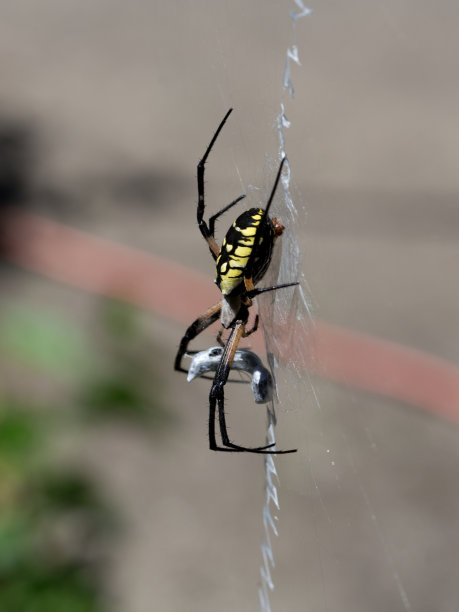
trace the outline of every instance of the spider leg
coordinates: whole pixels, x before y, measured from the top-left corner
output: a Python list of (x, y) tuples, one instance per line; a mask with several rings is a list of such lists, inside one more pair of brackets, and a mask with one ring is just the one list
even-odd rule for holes
[[(253, 448), (248, 448), (237, 445), (230, 442), (227, 431), (224, 410), (224, 399), (223, 384), (220, 383), (214, 384), (212, 388), (214, 392), (210, 400), (209, 423), (209, 446), (211, 450), (225, 452), (241, 452), (266, 453), (277, 454), (275, 453), (295, 452), (293, 451), (271, 451), (265, 450), (275, 445), (273, 443), (265, 446)], [(218, 446), (216, 439), (215, 430), (216, 410), (218, 402), (219, 423), (223, 446)]]
[(259, 316), (258, 314), (255, 316), (254, 323), (251, 329), (245, 329), (243, 336), (243, 337), (247, 337), (257, 331), (259, 324)]
[(209, 228), (204, 219), (205, 203), (204, 175), (205, 171), (205, 164), (215, 142), (227, 119), (233, 109), (229, 109), (217, 129), (213, 137), (197, 167), (198, 196), (197, 217), (198, 225), (202, 235), (208, 244), (210, 250), (215, 260), (218, 256), (220, 250), (211, 230)]
[[(257, 447), (246, 447), (235, 444), (230, 441), (227, 431), (224, 407), (224, 398), (223, 385), (219, 385), (216, 391), (219, 416), (219, 423), (223, 447), (217, 446), (215, 439), (215, 398), (210, 410), (209, 431), (210, 446), (211, 450), (229, 452), (248, 452), (258, 454), (287, 454), (297, 452), (297, 449), (287, 450), (270, 450), (275, 444), (275, 442), (265, 445)], [(211, 421), (212, 423), (212, 431), (211, 430)]]
[(296, 282), (287, 283), (264, 288), (255, 288), (247, 292), (247, 296), (250, 298), (256, 297), (258, 295), (262, 293), (268, 292), (280, 289), (299, 285), (299, 281), (294, 281)]
[[(214, 379), (210, 395), (209, 406), (209, 446), (210, 450), (226, 452), (242, 452), (242, 449), (235, 449), (226, 447), (218, 446), (216, 439), (215, 424), (216, 417), (217, 395), (221, 393), (223, 398), (223, 385), (216, 384)], [(216, 390), (219, 388), (219, 391)]]
[[(245, 323), (242, 321), (237, 321), (232, 331), (222, 354), (221, 360), (217, 369), (211, 389), (209, 397), (209, 445), (211, 450), (229, 452), (248, 452), (262, 454), (285, 454), (297, 451), (295, 450), (280, 451), (274, 450), (269, 450), (276, 444), (273, 443), (257, 447), (245, 447), (232, 443), (229, 438), (226, 424), (226, 420), (224, 408), (224, 386), (228, 379), (229, 374), (234, 357), (241, 338), (245, 332)], [(218, 413), (220, 432), (223, 446), (218, 446), (216, 440), (215, 429), (216, 411), (218, 405)]]
[[(259, 316), (258, 313), (255, 317), (253, 326), (249, 329), (245, 328), (242, 337), (246, 338), (252, 334), (257, 331), (259, 324)], [(221, 347), (225, 347), (225, 343), (222, 339), (223, 334), (225, 330), (222, 327), (217, 334), (216, 339), (218, 343)]]
[(254, 243), (247, 264), (245, 268), (244, 279), (245, 288), (247, 292), (253, 292), (254, 288), (253, 279), (253, 269), (256, 256), (260, 242), (262, 227), (267, 216), (276, 192), (286, 158), (284, 157), (281, 161), (279, 167), (271, 193), (264, 211), (263, 216), (257, 228), (255, 235)]
[(228, 210), (235, 205), (240, 201), (246, 197), (245, 193), (237, 198), (214, 215), (209, 218), (209, 231), (212, 236), (214, 236), (215, 226), (215, 221), (223, 214)]
[(210, 308), (198, 318), (189, 326), (181, 340), (174, 364), (174, 368), (176, 371), (187, 372), (181, 365), (182, 358), (187, 351), (188, 344), (198, 335), (217, 320), (219, 318), (221, 310), (221, 303), (219, 302)]
[(223, 342), (222, 337), (224, 330), (224, 328), (221, 328), (218, 333), (216, 337), (216, 339), (218, 343), (221, 347), (224, 347), (225, 345), (224, 340)]

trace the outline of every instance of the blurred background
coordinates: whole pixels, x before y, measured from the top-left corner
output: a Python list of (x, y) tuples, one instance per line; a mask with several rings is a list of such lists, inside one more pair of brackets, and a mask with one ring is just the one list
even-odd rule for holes
[[(32, 3), (3, 0), (0, 9), (0, 250), (0, 609), (14, 612), (83, 611), (253, 610), (257, 607), (264, 478), (262, 457), (209, 452), (207, 439), (208, 381), (187, 382), (171, 369), (178, 343), (187, 325), (219, 297), (213, 284), (214, 266), (195, 224), (196, 164), (228, 107), (235, 109), (210, 158), (206, 176), (208, 210), (214, 212), (243, 192), (262, 205), (272, 181), (271, 163), (278, 151), (276, 120), (282, 102), (292, 126), (285, 132), (296, 205), (302, 216), (298, 231), (315, 316), (328, 323), (432, 356), (435, 366), (456, 376), (459, 359), (458, 209), (459, 93), (457, 74), (459, 7), (453, 1), (308, 2), (314, 13), (293, 26), (289, 14), (295, 2), (222, 0), (177, 2), (44, 0)], [(299, 447), (299, 454), (277, 459), (280, 485), (279, 539), (273, 539), (275, 588), (270, 597), (273, 610), (378, 610), (457, 611), (458, 605), (458, 387), (433, 386), (432, 397), (448, 394), (449, 411), (398, 401), (381, 371), (382, 395), (330, 380), (325, 363), (320, 375), (305, 376), (304, 388), (292, 389), (279, 414), (279, 447)], [(257, 445), (264, 437), (265, 415), (248, 400), (247, 388), (227, 392), (231, 435), (243, 444)], [(281, 91), (286, 49), (297, 43), (302, 66), (290, 63), (295, 99)], [(414, 390), (424, 382), (414, 371), (408, 383)], [(200, 338), (202, 349), (214, 342), (210, 335)]]

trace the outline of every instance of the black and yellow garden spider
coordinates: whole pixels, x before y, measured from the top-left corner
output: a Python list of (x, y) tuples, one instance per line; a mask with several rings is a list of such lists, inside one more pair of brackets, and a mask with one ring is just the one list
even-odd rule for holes
[[(222, 300), (207, 310), (188, 327), (180, 343), (174, 366), (176, 371), (187, 372), (182, 366), (182, 358), (187, 353), (188, 343), (220, 318), (222, 327), (217, 337), (218, 342), (224, 348), (213, 379), (209, 397), (209, 444), (211, 450), (230, 452), (246, 452), (266, 454), (281, 454), (295, 452), (295, 450), (280, 451), (271, 449), (275, 443), (252, 448), (238, 445), (230, 441), (227, 430), (224, 406), (224, 390), (240, 340), (256, 331), (258, 324), (258, 314), (251, 329), (247, 329), (250, 308), (254, 297), (262, 293), (296, 285), (296, 282), (263, 288), (255, 288), (255, 284), (263, 277), (271, 261), (272, 251), (276, 238), (282, 234), (284, 227), (276, 218), (270, 218), (268, 214), (280, 179), (285, 159), (281, 161), (273, 187), (265, 209), (252, 208), (242, 213), (229, 229), (220, 249), (214, 236), (215, 220), (246, 196), (241, 196), (229, 204), (210, 218), (208, 225), (204, 219), (205, 202), (204, 195), (204, 181), (205, 163), (219, 134), (232, 110), (231, 108), (222, 120), (197, 168), (198, 195), (197, 220), (202, 235), (206, 241), (216, 264), (216, 282), (222, 293)], [(217, 444), (215, 428), (216, 412), (217, 408), (222, 447)], [(225, 329), (231, 330), (225, 344), (221, 341), (222, 334)]]

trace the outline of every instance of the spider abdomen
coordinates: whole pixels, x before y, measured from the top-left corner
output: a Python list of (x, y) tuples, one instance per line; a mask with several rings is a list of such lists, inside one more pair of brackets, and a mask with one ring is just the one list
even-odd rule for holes
[[(262, 278), (268, 267), (271, 260), (272, 250), (276, 236), (280, 233), (276, 229), (271, 219), (267, 216), (263, 217), (264, 209), (256, 208), (251, 208), (240, 215), (229, 229), (223, 241), (221, 249), (216, 261), (216, 283), (225, 296), (236, 295), (244, 290), (244, 276), (252, 251), (256, 247), (253, 262), (252, 276), (255, 284)], [(259, 235), (258, 245), (254, 247), (257, 230)]]

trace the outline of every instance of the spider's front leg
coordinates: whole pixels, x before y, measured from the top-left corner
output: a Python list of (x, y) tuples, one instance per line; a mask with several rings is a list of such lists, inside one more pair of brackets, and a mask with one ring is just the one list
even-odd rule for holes
[(229, 109), (217, 129), (201, 160), (199, 162), (197, 168), (198, 197), (197, 216), (198, 226), (203, 237), (207, 243), (214, 260), (219, 256), (220, 249), (214, 237), (215, 225), (215, 220), (245, 197), (245, 195), (240, 196), (210, 218), (208, 226), (204, 219), (205, 203), (204, 176), (205, 172), (205, 164), (215, 142), (227, 119), (233, 109)]

